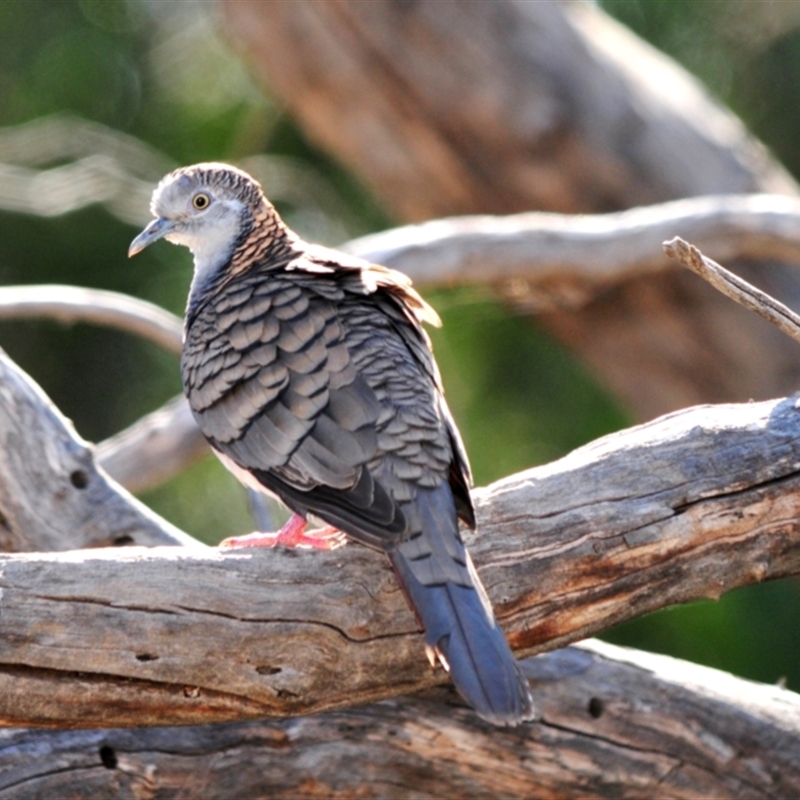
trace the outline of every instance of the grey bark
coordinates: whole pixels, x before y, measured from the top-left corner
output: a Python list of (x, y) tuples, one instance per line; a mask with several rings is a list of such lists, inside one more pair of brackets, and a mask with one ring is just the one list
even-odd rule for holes
[(800, 698), (790, 691), (741, 681), (718, 671), (689, 665), (675, 660), (592, 642), (525, 661), (540, 706), (540, 719), (519, 729), (498, 730), (477, 719), (447, 688), (434, 689), (416, 696), (297, 719), (174, 728), (38, 731), (13, 729), (0, 731), (0, 799), (21, 800), (46, 797), (187, 798), (219, 799), (268, 797), (527, 798), (533, 797), (718, 798), (792, 797), (800, 792), (796, 753), (800, 730)]
[[(328, 553), (283, 550), (246, 552), (200, 549), (75, 551), (68, 557), (48, 553), (1, 556), (3, 613), (0, 617), (0, 717), (6, 724), (99, 725), (182, 723), (290, 715), (340, 707), (421, 689), (447, 679), (443, 672), (432, 673), (423, 657), (422, 638), (385, 559), (378, 553), (353, 545)], [(718, 595), (736, 586), (800, 573), (800, 419), (794, 399), (766, 403), (695, 408), (598, 440), (557, 462), (510, 477), (476, 493), (479, 532), (466, 540), (512, 647), (522, 654), (540, 652), (581, 639), (613, 624), (672, 603)], [(24, 436), (39, 437), (36, 427), (16, 428), (17, 439), (3, 450), (1, 476), (12, 488), (0, 507), (27, 550), (54, 546), (54, 530), (43, 525), (24, 525), (26, 508), (61, 519), (65, 512), (48, 508), (46, 487), (72, 473), (43, 449), (27, 446)], [(68, 499), (77, 509), (57, 536), (61, 547), (80, 544), (86, 528), (114, 524), (113, 505), (98, 511), (92, 487), (103, 480), (84, 459), (88, 488), (74, 488)], [(34, 479), (13, 483), (21, 452)]]
[(160, 518), (115, 483), (95, 464), (91, 446), (79, 438), (69, 421), (64, 418), (36, 384), (0, 351), (0, 549), (8, 551), (37, 550), (60, 550), (136, 543), (142, 545), (201, 544)]

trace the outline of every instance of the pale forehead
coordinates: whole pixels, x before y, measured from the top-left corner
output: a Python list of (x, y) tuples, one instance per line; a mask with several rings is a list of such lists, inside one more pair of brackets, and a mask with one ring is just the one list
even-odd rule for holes
[(153, 194), (151, 205), (152, 209), (169, 207), (182, 203), (200, 189), (205, 188), (244, 200), (255, 198), (261, 191), (260, 185), (248, 175), (240, 170), (225, 164), (207, 163), (180, 168), (167, 175), (159, 184)]

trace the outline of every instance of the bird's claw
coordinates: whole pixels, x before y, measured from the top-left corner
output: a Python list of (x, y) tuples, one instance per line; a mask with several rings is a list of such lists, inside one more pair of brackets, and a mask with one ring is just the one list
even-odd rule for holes
[(279, 532), (256, 532), (246, 535), (229, 537), (220, 542), (219, 547), (227, 549), (250, 547), (262, 547), (271, 548), (279, 545), (292, 548), (301, 547), (322, 550), (332, 550), (346, 544), (346, 535), (335, 528), (328, 526), (305, 533), (306, 520), (295, 513)]

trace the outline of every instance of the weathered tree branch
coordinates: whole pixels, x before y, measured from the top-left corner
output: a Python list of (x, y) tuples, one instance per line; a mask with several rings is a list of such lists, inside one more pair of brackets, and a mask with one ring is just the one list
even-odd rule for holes
[(524, 303), (528, 311), (551, 311), (582, 306), (617, 284), (673, 269), (674, 263), (655, 245), (678, 234), (719, 260), (781, 261), (800, 266), (800, 199), (777, 195), (722, 195), (684, 199), (607, 214), (567, 215), (531, 212), (505, 216), (470, 216), (449, 218), (401, 227), (356, 239), (344, 245), (344, 249), (368, 260), (404, 271), (420, 286), (475, 283), (503, 285), (515, 301)]
[(78, 437), (69, 421), (62, 416), (40, 389), (0, 351), (0, 549), (8, 551), (37, 550), (59, 550), (135, 543), (142, 545), (191, 544), (201, 547), (200, 543), (160, 518), (108, 478), (95, 464), (90, 446)]
[(772, 297), (705, 256), (696, 246), (677, 236), (663, 244), (664, 252), (697, 274), (723, 294), (765, 319), (800, 344), (800, 316)]
[[(74, 552), (69, 558), (44, 553), (0, 558), (4, 608), (0, 630), (6, 644), (0, 657), (0, 717), (7, 724), (68, 724), (97, 725), (183, 723), (302, 713), (339, 707), (424, 688), (445, 678), (430, 671), (422, 657), (421, 636), (383, 556), (354, 545), (332, 553), (126, 550)], [(573, 642), (613, 624), (672, 603), (721, 594), (735, 586), (800, 573), (800, 419), (794, 399), (757, 404), (694, 408), (594, 442), (557, 462), (506, 479), (476, 493), (480, 535), (468, 537), (471, 551), (513, 647), (527, 654)], [(17, 503), (42, 503), (36, 480), (13, 488)], [(32, 452), (27, 468), (46, 472), (48, 461)], [(22, 431), (6, 453), (26, 452)]]
[(419, 696), (293, 720), (179, 728), (48, 731), (0, 730), (0, 797), (7, 800), (35, 797), (98, 796), (181, 798), (344, 796), (453, 798), (458, 797), (624, 797), (628, 798), (791, 797), (800, 793), (800, 775), (796, 755), (800, 731), (800, 697), (775, 687), (752, 684), (714, 670), (594, 642), (529, 660), (524, 666), (534, 684), (540, 719), (519, 729), (499, 730), (480, 721), (445, 688)]
[(169, 312), (149, 302), (116, 292), (71, 286), (38, 284), (26, 286), (8, 286), (0, 288), (0, 319), (48, 318), (64, 323), (86, 322), (121, 329), (150, 340), (170, 351), (179, 354), (182, 348), (183, 326), (181, 320)]
[(95, 451), (98, 464), (115, 480), (131, 492), (143, 491), (160, 485), (184, 471), (189, 465), (209, 453), (208, 444), (195, 421), (185, 397), (179, 395), (155, 411), (145, 416), (124, 430), (98, 444)]
[[(705, 668), (594, 643), (590, 650), (564, 650), (528, 664), (542, 718), (515, 731), (490, 730), (448, 691), (301, 719), (173, 730), (9, 731), (0, 733), (0, 791), (4, 799), (109, 791), (214, 797), (261, 794), (291, 797), (337, 792), (422, 793), (428, 796), (624, 796), (629, 797), (792, 796), (800, 784), (795, 755), (800, 735), (800, 701), (794, 693), (746, 682)], [(423, 667), (418, 633), (381, 558), (353, 546), (327, 565), (310, 553), (220, 554), (211, 572), (193, 570), (185, 549), (167, 551), (103, 550), (56, 556), (25, 555), (2, 558), (0, 702), (3, 721), (67, 725), (132, 724), (260, 716), (277, 707), (305, 704), (291, 693), (312, 678), (305, 661), (329, 671), (328, 686), (351, 680), (353, 649), (369, 654), (357, 669), (376, 698), (442, 680)], [(794, 402), (785, 401), (757, 406), (697, 409), (592, 444), (559, 463), (503, 481), (478, 495), (483, 534), (471, 546), (517, 645), (539, 650), (571, 626), (592, 625), (624, 604), (625, 615), (694, 593), (719, 592), (733, 584), (797, 571), (798, 427)], [(509, 557), (532, 558), (528, 588), (518, 580), (521, 566), (505, 563), (504, 549), (486, 546), (499, 530), (515, 538), (533, 528), (535, 544)], [(33, 448), (28, 457), (59, 476), (63, 464)], [(21, 426), (14, 444), (24, 451), (39, 430)], [(166, 586), (152, 580), (159, 562), (176, 567)], [(340, 705), (371, 696), (343, 692)], [(338, 630), (340, 611), (351, 619), (348, 631)], [(17, 384), (3, 378), (4, 401)], [(29, 531), (47, 544), (47, 533), (34, 526)], [(299, 569), (308, 580), (290, 586)], [(381, 673), (395, 683), (378, 687)], [(22, 487), (38, 498), (34, 483)], [(109, 636), (98, 648), (98, 631)]]
[[(350, 241), (342, 248), (367, 260), (401, 270), (421, 287), (470, 283), (499, 284), (522, 281), (534, 301), (538, 300), (544, 310), (578, 306), (617, 283), (675, 268), (657, 244), (678, 234), (718, 260), (777, 260), (800, 265), (800, 200), (780, 195), (725, 195), (684, 199), (607, 214), (568, 215), (531, 212), (505, 216), (469, 216), (448, 218), (396, 228)], [(178, 354), (182, 344), (182, 320), (151, 303), (115, 292), (60, 285), (0, 287), (0, 319), (48, 317), (68, 324), (80, 321), (120, 328), (148, 339)]]

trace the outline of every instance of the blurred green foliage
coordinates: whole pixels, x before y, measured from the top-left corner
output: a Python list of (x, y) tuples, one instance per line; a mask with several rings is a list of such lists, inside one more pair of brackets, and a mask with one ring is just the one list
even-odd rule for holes
[[(392, 225), (392, 220), (345, 170), (308, 144), (278, 106), (262, 93), (216, 33), (211, 4), (187, 0), (177, 3), (112, 0), (4, 0), (0, 5), (0, 128), (67, 111), (139, 138), (177, 164), (208, 160), (237, 160), (259, 153), (286, 156), (287, 169), (305, 169), (292, 194), (275, 197), (278, 207), (303, 234), (314, 237), (336, 229), (348, 237)], [(527, 319), (475, 287), (429, 293), (446, 325), (432, 334), (451, 405), (466, 440), (478, 485), (557, 457), (583, 443), (627, 424), (624, 412), (568, 353)], [(666, 0), (606, 0), (603, 7), (682, 62), (737, 111), (798, 175), (800, 156), (793, 144), (800, 104), (796, 64), (800, 59), (800, 35), (786, 4)], [(0, 343), (42, 386), (87, 439), (99, 442), (181, 391), (176, 358), (125, 334), (78, 325), (71, 329), (43, 321), (0, 324)], [(54, 282), (109, 288), (149, 299), (180, 315), (192, 270), (189, 253), (162, 243), (128, 263), (125, 250), (136, 231), (97, 206), (54, 219), (0, 212), (0, 279), (4, 284)], [(800, 688), (799, 646), (792, 634), (800, 617), (800, 594), (794, 581), (734, 591), (717, 603), (699, 603), (638, 619), (608, 634), (612, 640), (681, 656), (769, 682), (785, 675), (791, 687)], [(177, 525), (209, 541), (249, 529), (251, 523), (241, 488), (212, 457), (142, 498)], [(314, 182), (335, 201), (324, 206), (324, 215), (335, 218), (333, 227), (318, 226), (322, 205), (314, 195)], [(757, 12), (768, 5), (773, 16)]]

